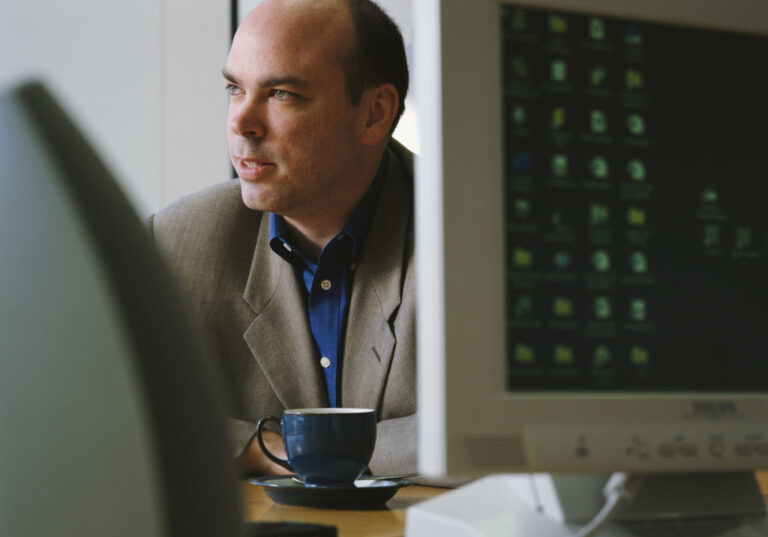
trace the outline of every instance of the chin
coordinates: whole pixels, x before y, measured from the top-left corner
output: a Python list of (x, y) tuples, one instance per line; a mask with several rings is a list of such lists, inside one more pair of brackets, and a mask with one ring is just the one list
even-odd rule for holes
[(241, 191), (241, 197), (244, 205), (250, 209), (262, 211), (267, 210), (263, 208), (265, 204), (263, 203), (262, 196), (258, 188), (244, 180), (240, 179)]
[(250, 182), (240, 179), (241, 191), (241, 197), (244, 204), (247, 208), (258, 211), (267, 212), (276, 212), (277, 208), (270, 198), (269, 194), (263, 186), (254, 184)]

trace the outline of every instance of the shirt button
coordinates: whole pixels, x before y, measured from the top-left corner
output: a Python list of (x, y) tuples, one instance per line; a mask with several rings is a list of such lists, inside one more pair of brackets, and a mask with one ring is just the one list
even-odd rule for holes
[(332, 285), (331, 281), (327, 280), (323, 280), (320, 285), (323, 290), (327, 291), (331, 289)]
[(331, 362), (329, 358), (327, 357), (322, 357), (320, 361), (321, 366), (324, 368), (328, 368), (331, 364)]

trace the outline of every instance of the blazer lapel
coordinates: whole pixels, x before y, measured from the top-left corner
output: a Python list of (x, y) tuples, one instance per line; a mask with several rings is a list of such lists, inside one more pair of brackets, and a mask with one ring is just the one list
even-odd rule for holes
[(386, 181), (359, 259), (353, 282), (342, 365), (342, 392), (341, 403), (347, 407), (361, 407), (379, 409), (396, 342), (390, 321), (401, 301), (404, 255), (406, 244), (410, 239), (409, 231), (411, 210), (412, 184), (403, 171), (402, 157), (391, 152)]
[(267, 213), (262, 213), (262, 220), (248, 280), (242, 297), (253, 309), (256, 317), (246, 330), (243, 337), (273, 390), (286, 408), (319, 407), (328, 406), (327, 388), (319, 366), (319, 358), (311, 333), (305, 309), (306, 302), (292, 267), (269, 248), (269, 223)]

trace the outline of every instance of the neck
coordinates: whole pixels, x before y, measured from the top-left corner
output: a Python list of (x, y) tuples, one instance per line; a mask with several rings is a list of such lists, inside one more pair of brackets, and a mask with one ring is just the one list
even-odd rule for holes
[(383, 147), (381, 153), (366, 166), (363, 173), (355, 174), (358, 180), (351, 182), (347, 187), (339, 187), (327, 200), (314, 202), (311, 207), (305, 207), (303, 211), (297, 211), (291, 214), (282, 214), (291, 241), (308, 257), (317, 260), (321, 251), (344, 227), (374, 180), (383, 155)]
[(321, 221), (313, 219), (307, 224), (307, 219), (297, 219), (286, 216), (283, 216), (291, 242), (297, 246), (303, 254), (316, 261), (319, 257), (320, 252), (326, 244), (342, 230), (351, 212), (351, 209), (346, 216), (332, 220), (326, 217)]

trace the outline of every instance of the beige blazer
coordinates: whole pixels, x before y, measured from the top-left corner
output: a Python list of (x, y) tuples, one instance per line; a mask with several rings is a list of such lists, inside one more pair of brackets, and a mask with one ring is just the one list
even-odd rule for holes
[[(284, 409), (329, 405), (319, 354), (311, 334), (306, 307), (305, 290), (293, 267), (269, 249), (269, 214), (250, 210), (241, 202), (239, 181), (228, 181), (175, 202), (149, 219), (150, 232), (181, 284), (182, 290), (201, 317), (208, 337), (220, 361), (231, 400), (231, 431), (237, 456), (255, 434), (255, 422), (264, 415), (281, 415)], [(415, 323), (415, 288), (413, 264), (413, 155), (394, 141), (389, 148), (389, 163), (386, 180), (354, 273), (342, 361), (341, 382), (341, 405), (376, 409), (380, 421), (371, 469), (378, 474), (412, 471), (416, 468)]]

